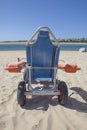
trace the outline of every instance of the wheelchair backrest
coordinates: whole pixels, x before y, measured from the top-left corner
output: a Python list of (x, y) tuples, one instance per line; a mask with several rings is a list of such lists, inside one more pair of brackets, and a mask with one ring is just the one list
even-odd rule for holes
[[(35, 43), (31, 45), (28, 45), (26, 49), (27, 55), (27, 59), (28, 65), (29, 63), (32, 67), (32, 77), (34, 79), (38, 77), (39, 78), (52, 78), (53, 72), (54, 72), (53, 69), (46, 69), (43, 67), (49, 67), (47, 68), (51, 67), (53, 68), (54, 66), (55, 68), (58, 62), (58, 46), (53, 45), (51, 39), (50, 41), (49, 32), (47, 31), (40, 31), (38, 35), (38, 37)], [(39, 67), (39, 69), (34, 69), (33, 67)]]

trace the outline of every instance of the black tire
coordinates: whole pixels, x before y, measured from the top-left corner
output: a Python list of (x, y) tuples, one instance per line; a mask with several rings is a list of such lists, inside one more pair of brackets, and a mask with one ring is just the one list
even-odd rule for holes
[(23, 80), (26, 82), (24, 83), (28, 83), (29, 77), (29, 69), (27, 67), (24, 71)]
[(66, 105), (68, 100), (68, 89), (66, 83), (64, 81), (60, 81), (58, 84), (58, 90), (60, 91), (60, 95), (58, 95), (58, 98), (59, 104), (64, 105)]
[(26, 95), (24, 95), (24, 94), (26, 90), (26, 86), (24, 85), (26, 85), (24, 81), (21, 81), (18, 85), (17, 96), (17, 100), (19, 105), (22, 106), (25, 104), (26, 100)]

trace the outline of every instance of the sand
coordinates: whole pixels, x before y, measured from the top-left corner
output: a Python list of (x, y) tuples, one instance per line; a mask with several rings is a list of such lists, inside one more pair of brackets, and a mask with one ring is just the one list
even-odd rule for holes
[(19, 83), (22, 79), (23, 74), (21, 73), (17, 74), (11, 73), (8, 72), (3, 69), (9, 62), (16, 61), (17, 57), (24, 58), (25, 58), (25, 51), (0, 51), (0, 130), (87, 130), (87, 53), (84, 53), (72, 51), (61, 51), (60, 55), (60, 59), (64, 60), (70, 63), (74, 63), (78, 64), (81, 68), (81, 70), (76, 73), (72, 74), (65, 73), (64, 71), (60, 70), (58, 72), (58, 78), (61, 80), (65, 81), (68, 87), (69, 94), (67, 106), (62, 106), (58, 104), (57, 100), (53, 100), (47, 97), (37, 98), (36, 99), (31, 101), (32, 102), (27, 102), (24, 108), (21, 108), (17, 103), (17, 98), (16, 100), (18, 81)]

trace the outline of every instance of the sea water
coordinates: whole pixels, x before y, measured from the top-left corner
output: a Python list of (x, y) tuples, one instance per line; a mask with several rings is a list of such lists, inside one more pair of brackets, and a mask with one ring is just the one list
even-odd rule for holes
[[(12, 43), (14, 44), (7, 42), (9, 43), (4, 44), (4, 43), (1, 44), (0, 42), (0, 51), (4, 51), (15, 50), (26, 50), (26, 44), (25, 43), (21, 44), (23, 43), (19, 44), (21, 43)], [(86, 44), (82, 43), (78, 44), (80, 43), (75, 44), (77, 43), (69, 43), (71, 44), (67, 43), (60, 44), (61, 46), (60, 45), (61, 50), (68, 51), (77, 51), (81, 48), (83, 48), (83, 47), (87, 49), (87, 42)]]

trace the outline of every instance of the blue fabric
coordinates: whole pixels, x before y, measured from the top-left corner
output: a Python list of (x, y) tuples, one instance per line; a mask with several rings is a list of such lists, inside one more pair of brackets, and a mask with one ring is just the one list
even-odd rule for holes
[[(58, 53), (56, 52), (58, 48), (58, 46), (54, 46), (51, 42), (51, 40), (50, 40), (48, 31), (40, 31), (38, 35), (38, 37), (35, 43), (36, 44), (34, 44), (31, 46), (27, 47), (27, 60), (28, 64), (29, 62), (33, 62), (31, 63), (32, 65), (32, 67), (42, 67), (40, 68), (47, 67), (55, 67), (57, 62), (58, 62)], [(54, 71), (51, 69), (32, 69), (32, 79), (41, 78), (52, 78)], [(31, 54), (32, 56), (32, 60), (30, 60)], [(33, 51), (30, 51), (31, 50)]]

